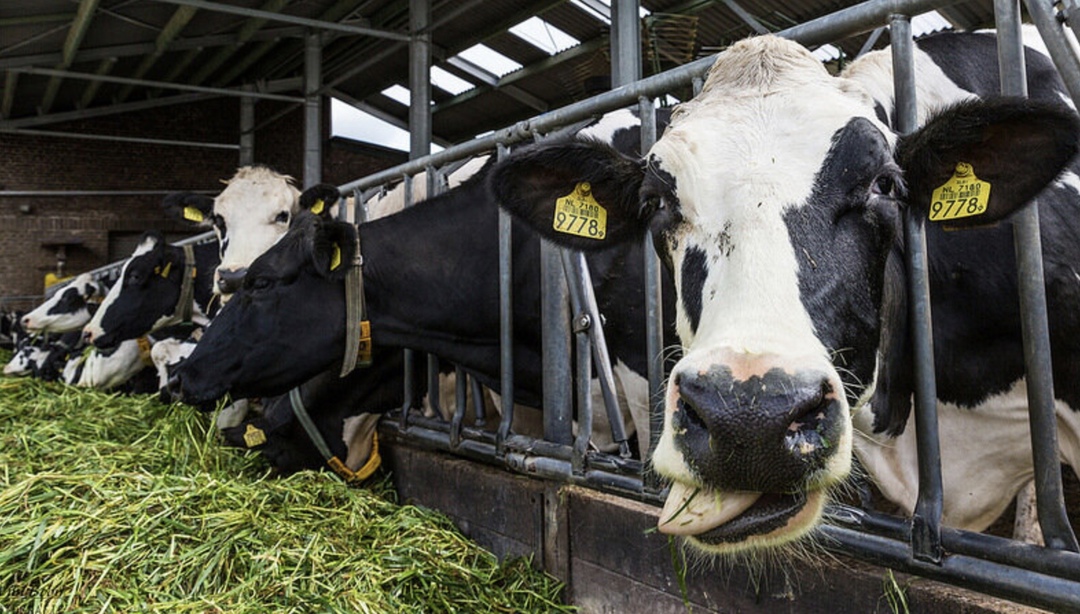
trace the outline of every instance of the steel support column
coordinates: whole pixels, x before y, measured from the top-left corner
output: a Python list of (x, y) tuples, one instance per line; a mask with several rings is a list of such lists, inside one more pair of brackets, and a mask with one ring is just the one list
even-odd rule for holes
[(317, 33), (312, 33), (305, 37), (305, 56), (304, 89), (305, 94), (304, 171), (303, 185), (305, 189), (321, 182), (322, 147), (321, 130), (321, 108), (322, 98), (319, 92), (321, 85), (321, 62), (322, 58), (321, 35)]
[[(255, 120), (254, 99), (249, 97), (245, 97), (240, 100), (239, 145), (239, 166), (245, 166), (254, 164), (254, 132)], [(242, 88), (246, 90), (251, 89), (250, 85), (246, 85)]]
[(639, 9), (640, 5), (639, 0), (613, 0), (612, 5), (611, 46), (611, 82), (613, 88), (641, 79), (641, 43)]
[(410, 159), (415, 159), (429, 154), (432, 133), (430, 104), (431, 98), (431, 90), (430, 73), (432, 61), (431, 48), (431, 36), (427, 29), (431, 19), (431, 0), (409, 0), (411, 38), (409, 60), (409, 89), (411, 94), (409, 113), (410, 148)]

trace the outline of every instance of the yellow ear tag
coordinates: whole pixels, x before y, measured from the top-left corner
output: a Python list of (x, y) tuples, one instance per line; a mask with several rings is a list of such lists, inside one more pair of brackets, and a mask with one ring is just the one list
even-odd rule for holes
[(266, 437), (264, 432), (260, 429), (249, 423), (246, 427), (243, 437), (246, 446), (250, 448), (258, 446), (266, 443)]
[(970, 163), (958, 162), (953, 175), (946, 183), (936, 189), (932, 193), (929, 217), (931, 221), (945, 221), (980, 215), (986, 212), (990, 196), (991, 184), (976, 177)]
[(340, 248), (337, 244), (333, 244), (333, 250), (330, 265), (330, 271), (336, 270), (341, 264), (342, 257)]
[[(168, 277), (171, 270), (171, 261), (165, 265), (165, 267), (159, 271), (159, 275), (164, 278)], [(155, 269), (155, 272), (158, 272), (158, 269)]]
[(606, 235), (606, 224), (607, 214), (606, 209), (599, 204), (592, 195), (590, 183), (586, 182), (580, 182), (572, 193), (556, 200), (553, 227), (555, 231), (597, 240), (603, 240)]
[(186, 206), (183, 210), (183, 218), (187, 220), (199, 223), (203, 222), (205, 218), (202, 212), (194, 207)]
[(310, 210), (313, 214), (318, 215), (322, 213), (325, 207), (325, 203), (323, 199), (318, 199), (313, 205)]

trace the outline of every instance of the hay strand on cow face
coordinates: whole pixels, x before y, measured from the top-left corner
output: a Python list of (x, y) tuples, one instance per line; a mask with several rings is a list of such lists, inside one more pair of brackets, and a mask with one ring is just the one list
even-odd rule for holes
[(343, 612), (529, 612), (570, 611), (558, 602), (559, 584), (520, 560), (499, 564), (492, 555), (462, 537), (445, 517), (430, 511), (394, 504), (387, 480), (370, 488), (349, 488), (331, 474), (306, 472), (282, 479), (272, 478), (257, 456), (217, 445), (210, 419), (182, 406), (165, 406), (149, 398), (120, 396), (25, 379), (0, 382), (0, 612)]

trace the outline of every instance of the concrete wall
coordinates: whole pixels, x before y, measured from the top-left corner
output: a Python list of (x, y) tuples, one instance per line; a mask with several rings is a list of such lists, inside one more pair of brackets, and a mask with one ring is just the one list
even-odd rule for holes
[[(65, 270), (70, 275), (110, 263), (110, 244), (132, 240), (147, 229), (160, 229), (175, 239), (191, 231), (185, 224), (167, 220), (160, 211), (162, 195), (108, 196), (6, 196), (3, 191), (137, 190), (142, 191), (221, 190), (220, 180), (230, 178), (238, 166), (239, 152), (232, 150), (0, 133), (0, 297), (42, 294), (44, 274), (57, 269), (56, 243), (69, 243)], [(225, 98), (47, 126), (41, 130), (232, 144), (239, 142), (239, 100)], [(263, 101), (256, 103), (255, 161), (295, 177), (299, 186), (303, 180), (303, 114), (299, 106), (272, 121), (268, 121), (289, 106), (285, 103)], [(406, 154), (372, 146), (344, 145), (337, 139), (325, 140), (323, 181), (339, 184), (404, 161)], [(323, 133), (329, 135), (329, 104)]]

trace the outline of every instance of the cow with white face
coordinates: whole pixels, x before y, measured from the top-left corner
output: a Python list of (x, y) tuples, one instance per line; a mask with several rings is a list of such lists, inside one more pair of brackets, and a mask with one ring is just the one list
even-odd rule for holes
[(284, 235), (292, 218), (300, 208), (298, 191), (292, 177), (280, 174), (263, 165), (241, 167), (232, 178), (224, 182), (227, 186), (216, 198), (188, 193), (172, 193), (165, 198), (163, 206), (171, 216), (201, 225), (211, 225), (217, 235), (220, 249), (220, 263), (215, 274), (214, 292), (227, 297), (239, 286), (250, 263)]
[[(774, 547), (801, 538), (816, 526), (829, 495), (848, 477), (854, 445), (852, 413), (870, 438), (904, 431), (912, 390), (901, 215), (928, 216), (951, 227), (998, 226), (945, 234), (937, 221), (927, 225), (938, 387), (943, 409), (973, 414), (1024, 387), (1011, 226), (1004, 218), (1051, 185), (1040, 197), (1057, 395), (1068, 419), (1080, 402), (1077, 324), (1073, 314), (1080, 287), (1074, 271), (1080, 263), (1075, 173), (1052, 183), (1078, 151), (1076, 114), (1061, 104), (1063, 88), (1048, 58), (1027, 50), (1031, 101), (988, 99), (998, 88), (994, 36), (952, 34), (921, 40), (916, 56), (921, 129), (899, 138), (886, 123), (893, 115), (891, 64), (886, 51), (854, 62), (841, 77), (831, 76), (803, 46), (771, 36), (739, 42), (718, 56), (699, 95), (676, 109), (669, 128), (643, 160), (626, 158), (595, 142), (534, 147), (497, 166), (489, 183), (503, 206), (553, 241), (581, 249), (596, 249), (652, 232), (660, 256), (674, 276), (678, 295), (677, 325), (684, 352), (668, 380), (663, 432), (651, 464), (673, 484), (658, 527), (665, 533), (685, 535), (699, 550), (720, 554)], [(557, 232), (557, 203), (584, 187), (605, 211), (607, 232), (602, 242)], [(965, 483), (945, 482), (946, 516), (967, 504), (972, 476)], [(979, 475), (980, 486), (1005, 505), (1011, 484), (995, 470)], [(891, 443), (869, 439), (858, 451), (877, 454)], [(999, 450), (976, 450), (985, 466), (997, 465)], [(947, 472), (952, 444), (943, 445)]]
[(107, 292), (107, 288), (88, 273), (83, 273), (72, 280), (40, 305), (22, 317), (21, 324), (25, 330), (32, 333), (53, 332), (66, 332), (82, 328), (91, 318), (97, 307)]

